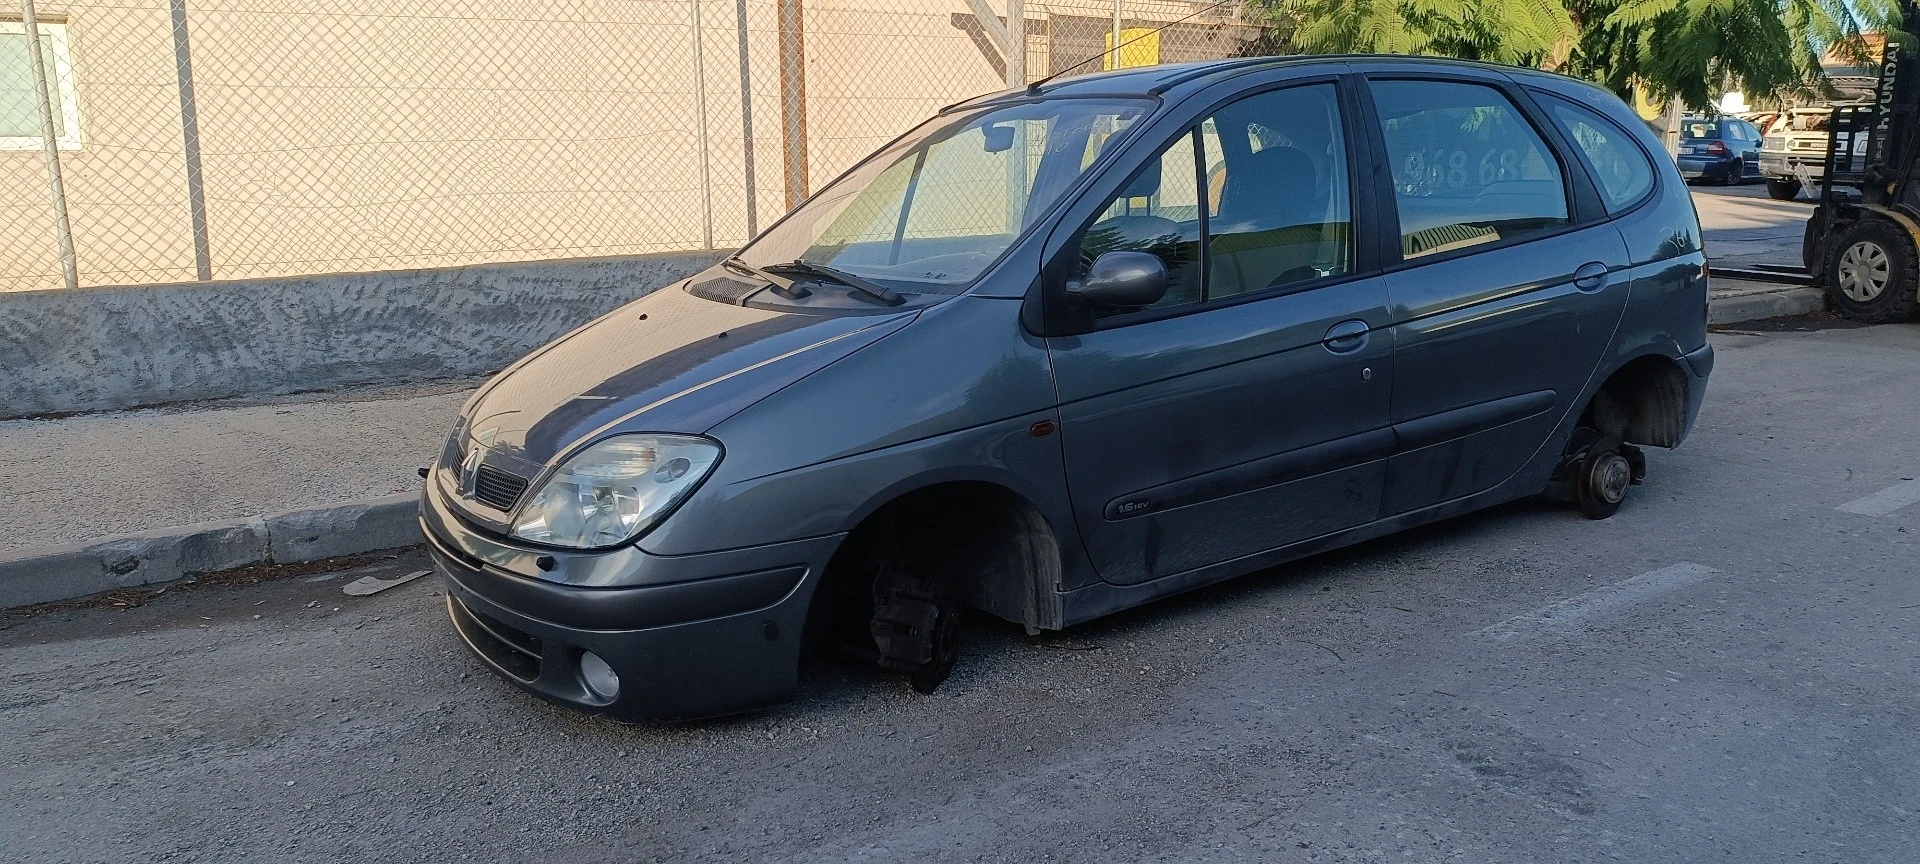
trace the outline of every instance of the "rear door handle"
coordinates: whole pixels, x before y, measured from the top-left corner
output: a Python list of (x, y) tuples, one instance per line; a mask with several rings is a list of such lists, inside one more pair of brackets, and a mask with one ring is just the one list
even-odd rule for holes
[(1327, 332), (1322, 341), (1323, 346), (1332, 353), (1341, 354), (1351, 353), (1364, 347), (1369, 340), (1370, 327), (1364, 320), (1352, 319), (1335, 324)]
[(1573, 283), (1576, 289), (1585, 292), (1597, 291), (1605, 286), (1609, 272), (1607, 266), (1600, 262), (1588, 262), (1575, 270)]

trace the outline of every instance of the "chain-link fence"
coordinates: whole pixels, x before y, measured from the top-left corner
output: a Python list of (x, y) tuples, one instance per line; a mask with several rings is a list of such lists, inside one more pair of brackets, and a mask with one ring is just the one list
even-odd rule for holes
[[(384, 270), (736, 246), (870, 151), (948, 103), (1059, 72), (1232, 56), (1258, 33), (1237, 19), (1238, 3), (1202, 0), (1071, 0), (1015, 6), (1026, 27), (1017, 45), (1007, 36), (1005, 0), (719, 0), (418, 0), (382, 7), (328, 0), (32, 0), (0, 15), (0, 290), (150, 283)], [(62, 265), (65, 237), (70, 237), (74, 275)]]

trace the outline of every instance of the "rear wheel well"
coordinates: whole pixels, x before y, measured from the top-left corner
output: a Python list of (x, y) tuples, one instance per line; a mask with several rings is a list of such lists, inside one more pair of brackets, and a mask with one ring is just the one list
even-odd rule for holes
[(900, 495), (869, 514), (844, 539), (827, 566), (810, 611), (807, 638), (813, 644), (822, 638), (864, 640), (867, 614), (862, 602), (870, 602), (874, 562), (883, 559), (950, 575), (968, 605), (1035, 631), (1063, 626), (1057, 589), (1062, 575), (1059, 545), (1047, 519), (1030, 501), (1002, 485), (980, 481), (956, 481), (919, 488)]
[(1607, 436), (1633, 444), (1669, 448), (1677, 446), (1686, 429), (1687, 379), (1674, 360), (1661, 356), (1649, 355), (1631, 361), (1612, 374), (1593, 395), (1580, 423)]

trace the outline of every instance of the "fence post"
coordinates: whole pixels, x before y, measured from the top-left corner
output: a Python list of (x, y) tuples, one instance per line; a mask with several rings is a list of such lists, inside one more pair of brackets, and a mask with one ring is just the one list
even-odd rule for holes
[(755, 173), (751, 79), (749, 61), (748, 21), (746, 0), (736, 0), (736, 21), (741, 97), (743, 148), (743, 166), (748, 240), (757, 234), (757, 193)]
[(780, 60), (785, 208), (789, 211), (798, 206), (809, 195), (804, 52), (804, 11), (801, 0), (778, 0), (779, 56)]
[(186, 181), (197, 281), (209, 281), (212, 277), (198, 126), (185, 0), (170, 0)]
[(1122, 19), (1122, 6), (1123, 0), (1114, 0), (1114, 6), (1111, 33), (1110, 59), (1107, 68), (1111, 70), (1117, 70), (1121, 69), (1120, 50), (1123, 26)]
[(1023, 88), (1028, 84), (1025, 67), (1027, 34), (1024, 13), (1024, 0), (1007, 0), (1007, 21), (1006, 26), (1008, 37), (1006, 84), (1009, 88)]
[(713, 249), (713, 231), (710, 162), (708, 143), (707, 106), (705, 96), (701, 9), (700, 0), (691, 0), (692, 22), (692, 46), (694, 73), (694, 97), (696, 104), (697, 144), (699, 163), (703, 236), (703, 248)]
[(62, 265), (64, 286), (70, 290), (78, 287), (77, 268), (58, 149), (58, 136), (52, 113), (51, 90), (45, 65), (33, 0), (20, 0), (31, 74), (35, 91), (49, 185), (54, 207), (60, 260)]

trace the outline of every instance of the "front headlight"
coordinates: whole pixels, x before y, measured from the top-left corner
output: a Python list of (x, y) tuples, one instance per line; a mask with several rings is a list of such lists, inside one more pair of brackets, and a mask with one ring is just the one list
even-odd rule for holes
[(622, 544), (657, 524), (712, 471), (722, 452), (718, 444), (702, 437), (659, 434), (621, 435), (596, 443), (567, 460), (517, 513), (511, 534), (516, 537), (538, 543), (577, 548), (597, 548)]

